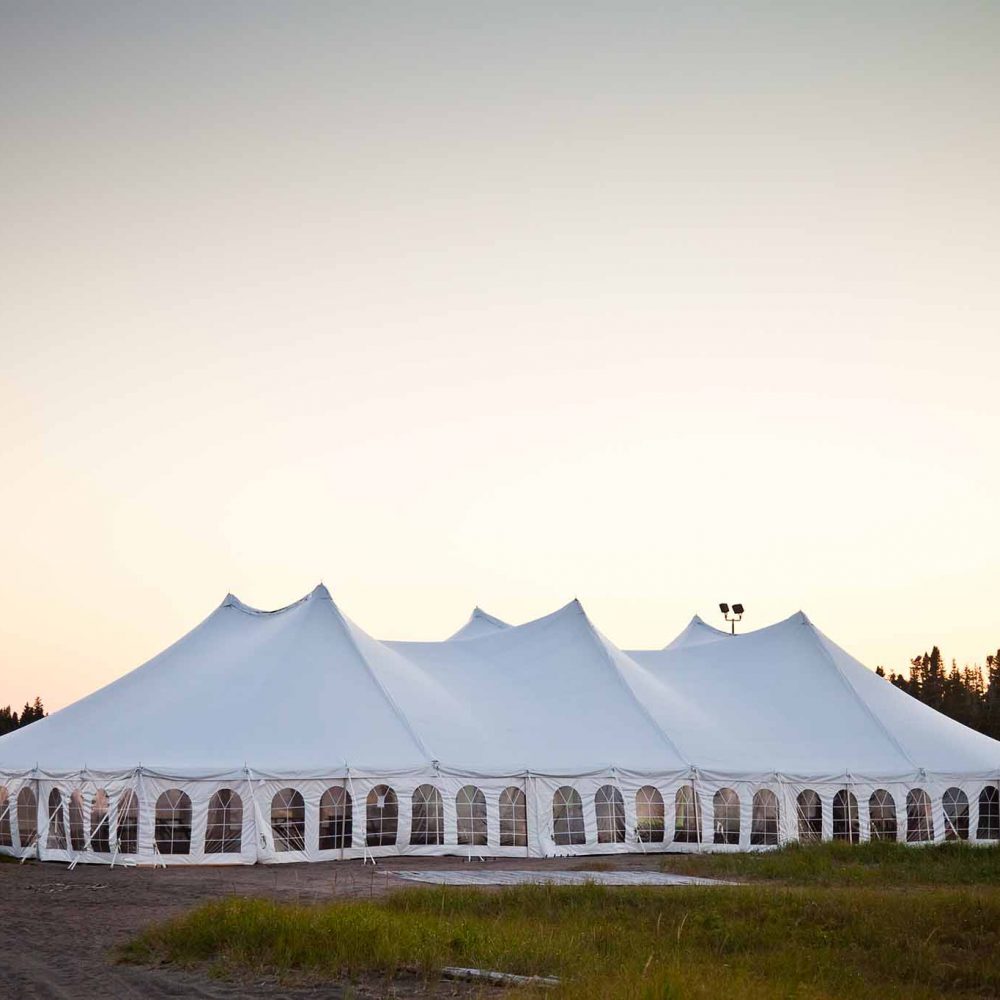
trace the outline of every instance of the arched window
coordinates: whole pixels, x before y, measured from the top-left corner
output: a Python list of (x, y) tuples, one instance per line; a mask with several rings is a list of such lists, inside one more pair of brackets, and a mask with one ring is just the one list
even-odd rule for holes
[(527, 847), (527, 829), (526, 798), (523, 790), (515, 786), (511, 786), (504, 789), (499, 796), (499, 813), (500, 847)]
[(855, 844), (860, 841), (860, 828), (858, 804), (855, 794), (846, 789), (841, 789), (834, 795), (832, 807), (832, 831), (833, 839), (845, 841)]
[(35, 795), (32, 789), (26, 786), (19, 791), (16, 802), (16, 825), (19, 845), (22, 849), (30, 847), (37, 840), (37, 803)]
[(11, 806), (8, 789), (4, 786), (0, 785), (0, 846), (13, 847), (10, 816)]
[(117, 852), (124, 854), (136, 854), (138, 850), (139, 806), (137, 794), (134, 790), (129, 789), (120, 795), (117, 804), (116, 832)]
[(240, 795), (232, 789), (223, 788), (216, 791), (210, 799), (208, 807), (205, 840), (205, 852), (211, 854), (240, 854), (242, 849), (243, 805)]
[(283, 788), (274, 795), (271, 806), (271, 826), (275, 852), (305, 851), (305, 809), (303, 796), (293, 788)]
[(699, 843), (701, 823), (700, 804), (693, 788), (686, 784), (678, 789), (675, 796), (675, 824), (674, 841), (685, 843)]
[(416, 845), (441, 845), (444, 841), (443, 801), (439, 790), (431, 784), (424, 784), (416, 788), (412, 796), (411, 805), (411, 828), (410, 843)]
[(165, 855), (185, 855), (190, 854), (192, 817), (191, 801), (188, 795), (179, 789), (168, 789), (159, 796), (155, 805), (154, 822), (154, 843), (159, 853)]
[(814, 790), (806, 789), (797, 795), (798, 834), (800, 842), (819, 842), (822, 837), (822, 803), (820, 797)]
[(777, 796), (770, 789), (760, 789), (754, 795), (752, 802), (752, 811), (750, 844), (754, 846), (763, 845), (777, 845), (779, 841), (778, 834), (779, 808)]
[(353, 803), (350, 794), (342, 786), (333, 786), (325, 791), (320, 800), (319, 813), (319, 835), (318, 846), (320, 850), (346, 849), (351, 847), (353, 834)]
[(969, 802), (966, 793), (957, 787), (950, 787), (943, 794), (943, 806), (945, 825), (945, 839), (950, 840), (969, 840)]
[(109, 853), (110, 849), (109, 822), (109, 801), (105, 789), (97, 789), (91, 806), (90, 817), (90, 842), (91, 850), (98, 853)]
[(933, 840), (934, 835), (932, 810), (930, 796), (922, 789), (916, 788), (909, 791), (906, 798), (907, 828), (906, 838), (908, 842), (921, 842)]
[(385, 785), (377, 785), (369, 792), (366, 802), (366, 838), (368, 846), (387, 846), (396, 844), (398, 824), (398, 802), (396, 794), (391, 788)]
[(62, 805), (62, 797), (59, 788), (53, 788), (50, 792), (48, 798), (48, 830), (46, 844), (47, 849), (66, 850), (66, 839), (65, 820)]
[(665, 835), (665, 810), (663, 797), (659, 790), (652, 786), (647, 785), (639, 788), (635, 798), (637, 840), (642, 843), (662, 843)]
[(620, 791), (614, 785), (600, 786), (595, 796), (595, 807), (597, 826), (597, 835), (598, 843), (625, 843), (625, 812), (624, 801)]
[(458, 845), (484, 846), (488, 843), (487, 826), (487, 807), (484, 793), (475, 786), (469, 785), (461, 788), (456, 796), (457, 832), (457, 841)]
[(717, 791), (713, 798), (714, 824), (714, 843), (735, 845), (739, 843), (740, 831), (740, 803), (737, 793), (729, 788), (724, 788)]
[(870, 839), (895, 841), (897, 837), (897, 823), (895, 803), (891, 794), (886, 789), (878, 789), (870, 797), (869, 804)]
[(581, 796), (572, 786), (561, 786), (554, 794), (552, 807), (553, 815), (553, 840), (558, 845), (577, 845), (586, 843), (586, 837)]
[(84, 802), (82, 792), (78, 789), (73, 791), (70, 797), (68, 809), (69, 819), (69, 829), (70, 845), (74, 851), (83, 851), (87, 842), (84, 825)]
[(997, 786), (989, 785), (983, 788), (979, 796), (979, 816), (977, 830), (977, 838), (981, 840), (995, 840), (1000, 839), (1000, 791)]

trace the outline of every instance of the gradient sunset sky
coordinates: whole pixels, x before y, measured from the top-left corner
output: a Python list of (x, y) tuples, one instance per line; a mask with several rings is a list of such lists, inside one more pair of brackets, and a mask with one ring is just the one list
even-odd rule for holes
[(40, 695), (56, 709), (135, 666), (190, 629), (231, 591), (260, 608), (287, 605), (324, 579), (345, 613), (379, 638), (440, 639), (458, 627), (476, 603), (513, 622), (541, 616), (577, 595), (606, 635), (625, 648), (663, 646), (696, 611), (718, 625), (718, 601), (744, 601), (753, 628), (805, 609), (820, 628), (868, 664), (898, 668), (934, 642), (960, 661), (981, 661), (1000, 639), (1000, 2), (568, 3), (0, 2), (0, 531), (0, 705)]

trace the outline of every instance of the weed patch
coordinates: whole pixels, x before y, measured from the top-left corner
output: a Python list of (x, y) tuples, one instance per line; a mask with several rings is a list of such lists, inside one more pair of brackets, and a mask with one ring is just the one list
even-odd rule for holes
[(665, 856), (660, 864), (663, 870), (675, 873), (724, 878), (780, 881), (800, 885), (895, 887), (920, 886), (1000, 886), (1000, 845), (974, 846), (960, 842), (921, 846), (875, 841), (859, 844), (832, 842), (812, 845), (790, 844), (778, 850), (756, 853), (724, 854), (681, 854)]
[[(608, 888), (589, 885), (576, 887), (522, 886), (489, 893), (450, 887), (402, 890), (381, 900), (304, 906), (248, 899), (218, 901), (144, 933), (127, 948), (124, 960), (208, 963), (227, 972), (347, 979), (375, 974), (392, 978), (405, 970), (432, 981), (446, 964), (533, 975), (556, 975), (564, 982), (545, 996), (583, 1000), (612, 997), (639, 1000), (736, 996), (762, 1000), (792, 997), (813, 1000), (872, 997), (928, 999), (947, 995), (969, 998), (1000, 995), (1000, 893), (988, 888), (929, 888), (917, 893), (877, 887), (738, 886), (713, 888)], [(505, 998), (543, 995), (537, 988), (505, 990)]]

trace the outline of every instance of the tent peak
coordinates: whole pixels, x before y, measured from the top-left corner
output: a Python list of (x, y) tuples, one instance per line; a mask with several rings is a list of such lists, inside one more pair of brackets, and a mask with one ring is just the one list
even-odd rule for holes
[(448, 639), (455, 640), (462, 640), (472, 638), (477, 638), (495, 631), (510, 629), (509, 623), (486, 612), (480, 606), (476, 605), (466, 623)]
[(475, 618), (479, 618), (496, 623), (500, 623), (501, 620), (485, 611), (481, 606), (477, 605), (473, 608), (472, 617)]
[(313, 599), (319, 599), (332, 600), (331, 594), (323, 582), (321, 582), (309, 593), (308, 598)]

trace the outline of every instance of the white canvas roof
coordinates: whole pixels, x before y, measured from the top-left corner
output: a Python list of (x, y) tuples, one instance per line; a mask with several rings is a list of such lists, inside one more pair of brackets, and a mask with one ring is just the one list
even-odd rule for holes
[(748, 772), (776, 772), (795, 775), (850, 774), (884, 776), (923, 771), (946, 773), (988, 773), (1000, 766), (1000, 744), (925, 706), (872, 672), (821, 633), (800, 611), (783, 622), (735, 637), (722, 632), (713, 640), (702, 632), (694, 642), (673, 642), (661, 651), (631, 651), (626, 658), (632, 666), (628, 679), (661, 726), (669, 730), (693, 765), (704, 768), (733, 771), (737, 759)]
[(169, 775), (207, 776), (247, 767), (262, 775), (308, 775), (353, 768), (387, 772), (431, 765), (478, 773), (582, 774), (608, 768), (664, 773), (693, 768), (752, 777), (760, 774), (889, 776), (918, 773), (995, 775), (1000, 765), (1000, 744), (932, 711), (878, 677), (823, 635), (802, 612), (764, 629), (733, 637), (695, 618), (664, 650), (623, 652), (596, 630), (577, 601), (539, 620), (512, 627), (476, 608), (464, 629), (442, 642), (385, 642), (374, 639), (343, 616), (322, 584), (301, 601), (273, 613), (250, 608), (231, 595), (195, 629), (143, 666), (52, 716), (0, 739), (0, 772), (116, 771), (141, 766)]
[(715, 641), (720, 638), (730, 638), (730, 633), (718, 629), (706, 623), (696, 613), (682, 632), (664, 648), (673, 649)]
[(487, 613), (477, 606), (473, 611), (468, 620), (461, 628), (450, 637), (451, 640), (460, 640), (479, 637), (499, 630), (509, 628), (509, 624)]

